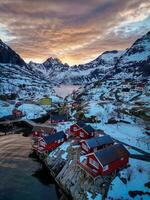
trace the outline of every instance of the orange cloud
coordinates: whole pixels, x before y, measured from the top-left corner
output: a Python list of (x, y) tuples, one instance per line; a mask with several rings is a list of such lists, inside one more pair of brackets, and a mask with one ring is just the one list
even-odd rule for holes
[(26, 61), (32, 60), (34, 61), (41, 62), (45, 60), (49, 57), (57, 57), (63, 61), (72, 65), (74, 64), (85, 63), (93, 59), (105, 50), (122, 49), (127, 48), (132, 42), (146, 32), (147, 32), (150, 27), (150, 3), (145, 0), (128, 0), (124, 1), (116, 0), (71, 0), (23, 0), (0, 0), (0, 35), (4, 41), (20, 54)]

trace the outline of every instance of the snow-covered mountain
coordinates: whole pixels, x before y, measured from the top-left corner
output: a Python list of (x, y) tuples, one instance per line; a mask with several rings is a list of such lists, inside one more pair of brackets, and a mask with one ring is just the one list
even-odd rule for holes
[(78, 85), (89, 83), (97, 80), (101, 78), (111, 69), (112, 69), (124, 51), (109, 51), (105, 52), (93, 61), (90, 62), (86, 64), (81, 65), (77, 65), (70, 67), (70, 66), (66, 64), (62, 64), (60, 60), (52, 58), (47, 59), (44, 63), (40, 64), (30, 62), (29, 65), (34, 71), (38, 71), (42, 73), (52, 82), (54, 82), (66, 84), (80, 84)]
[(102, 54), (94, 60), (86, 64), (76, 65), (71, 67), (67, 64), (63, 64), (60, 60), (53, 58), (47, 59), (44, 63), (40, 64), (30, 62), (29, 65), (33, 70), (38, 71), (42, 73), (52, 82), (59, 84), (76, 84), (81, 85), (93, 82), (106, 77), (115, 76), (120, 76), (120, 73), (123, 73), (126, 78), (130, 77), (134, 74), (140, 76), (138, 75), (146, 76), (150, 74), (150, 31), (148, 33), (137, 40), (135, 42), (131, 47), (125, 50), (121, 51), (107, 51)]
[(116, 66), (117, 71), (118, 69), (122, 70), (123, 69), (130, 72), (138, 71), (142, 73), (144, 73), (144, 75), (150, 75), (150, 32), (147, 33), (147, 34), (143, 36), (139, 39), (135, 41), (131, 47), (125, 51), (125, 53), (121, 56), (116, 65)]
[(14, 51), (4, 43), (0, 40), (0, 94), (15, 93), (19, 95), (20, 96), (31, 96), (35, 93), (40, 96), (40, 94), (45, 94), (43, 93), (52, 94), (53, 91), (52, 86), (52, 85), (48, 79), (44, 76), (44, 74), (37, 71), (33, 71), (28, 64), (26, 64), (24, 60)]
[(24, 60), (14, 51), (4, 43), (3, 44), (2, 40), (0, 40), (0, 63), (5, 63), (14, 64), (22, 66), (25, 66), (26, 64)]
[(59, 59), (55, 58), (48, 58), (43, 64), (31, 62), (27, 65), (22, 58), (9, 47), (0, 40), (0, 60), (1, 92), (5, 91), (6, 85), (10, 90), (14, 89), (13, 85), (16, 85), (15, 89), (16, 88), (20, 87), (21, 82), (28, 85), (35, 85), (32, 83), (37, 82), (37, 88), (41, 87), (40, 83), (45, 81), (45, 85), (50, 88), (57, 85), (64, 84), (82, 85), (89, 84), (96, 81), (102, 80), (109, 78), (118, 78), (118, 77), (123, 79), (132, 77), (136, 78), (140, 76), (148, 76), (150, 73), (150, 31), (148, 33), (136, 41), (131, 47), (126, 50), (122, 51), (107, 51), (102, 54), (94, 60), (86, 64), (76, 65), (71, 67), (67, 64), (63, 64)]

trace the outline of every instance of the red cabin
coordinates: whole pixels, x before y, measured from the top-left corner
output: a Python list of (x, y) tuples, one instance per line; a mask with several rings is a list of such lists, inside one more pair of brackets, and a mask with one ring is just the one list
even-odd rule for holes
[(95, 132), (95, 130), (89, 125), (87, 125), (83, 122), (77, 122), (77, 123), (72, 125), (71, 127), (70, 125), (70, 133), (74, 135), (75, 136), (80, 137), (82, 139), (88, 139), (94, 136)]
[(88, 139), (94, 136), (95, 132), (95, 128), (94, 130), (90, 125), (88, 125), (84, 127), (78, 130), (77, 129), (76, 136), (77, 136), (81, 138), (82, 139)]
[(81, 141), (80, 146), (81, 144), (81, 148), (86, 154), (91, 153), (98, 150), (105, 148), (113, 144), (114, 142), (112, 138), (108, 135), (104, 135), (104, 136), (92, 138), (90, 139)]
[(78, 164), (93, 177), (100, 176), (98, 175), (102, 175), (104, 176), (114, 172), (117, 170), (122, 168), (126, 166), (128, 162), (129, 158), (129, 153), (126, 149), (122, 144), (116, 144), (106, 148), (90, 154), (86, 155), (83, 160), (78, 161)]
[(13, 109), (12, 111), (12, 115), (16, 118), (19, 118), (23, 116), (23, 115), (22, 111), (21, 111), (17, 109)]
[(38, 137), (50, 135), (56, 133), (56, 129), (52, 127), (48, 126), (44, 124), (36, 124), (33, 128), (32, 132), (32, 136), (34, 137)]
[(63, 131), (59, 131), (61, 132), (58, 132), (54, 134), (47, 136), (42, 137), (38, 137), (38, 142), (36, 143), (34, 143), (33, 148), (35, 151), (42, 153), (43, 152), (48, 152), (53, 150), (63, 143), (65, 140), (66, 142), (67, 137), (66, 139), (66, 135)]
[(83, 122), (77, 122), (77, 123), (70, 126), (70, 133), (74, 134), (75, 135), (76, 135), (78, 130), (86, 126), (87, 125)]

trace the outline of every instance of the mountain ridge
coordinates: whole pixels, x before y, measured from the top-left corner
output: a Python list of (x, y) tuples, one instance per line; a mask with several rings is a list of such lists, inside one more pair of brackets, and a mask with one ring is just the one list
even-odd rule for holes
[(0, 63), (15, 64), (22, 66), (26, 66), (27, 65), (25, 61), (21, 58), (19, 54), (18, 54), (7, 45), (0, 39)]
[[(63, 64), (58, 58), (54, 58), (50, 57), (42, 63), (35, 63), (31, 61), (28, 65), (15, 51), (14, 51), (1, 41), (0, 42), (0, 63), (1, 81), (0, 83), (2, 88), (5, 88), (5, 84), (12, 78), (11, 72), (17, 74), (13, 78), (19, 85), (23, 80), (23, 79), (27, 80), (27, 74), (33, 77), (32, 78), (31, 82), (38, 77), (41, 81), (44, 80), (46, 85), (53, 86), (58, 86), (61, 84), (79, 85), (83, 85), (87, 84), (112, 77), (113, 78), (118, 78), (119, 76), (124, 78), (133, 77), (135, 78), (139, 76), (150, 76), (150, 32), (149, 32), (134, 42), (128, 49), (121, 51), (114, 50), (105, 52), (100, 55), (95, 59), (85, 64), (76, 65), (73, 67), (71, 67), (67, 64)], [(21, 75), (22, 72), (22, 67), (26, 75)], [(21, 77), (18, 82), (17, 77)], [(40, 85), (40, 80), (36, 82)], [(9, 73), (9, 76), (5, 75)]]

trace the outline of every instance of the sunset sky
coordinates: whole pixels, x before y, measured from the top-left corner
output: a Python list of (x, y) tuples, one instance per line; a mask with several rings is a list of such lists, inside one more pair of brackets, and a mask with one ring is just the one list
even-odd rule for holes
[(0, 38), (23, 57), (27, 62), (31, 60), (37, 62), (42, 62), (49, 57), (57, 57), (65, 63), (66, 62), (71, 65), (85, 63), (92, 60), (106, 50), (115, 50), (124, 49), (130, 46), (136, 39), (150, 30), (150, 0), (0, 0)]

